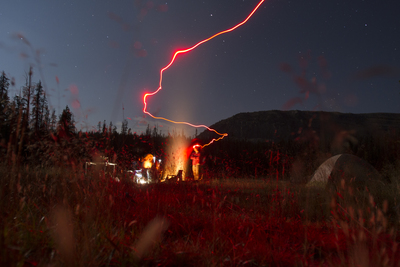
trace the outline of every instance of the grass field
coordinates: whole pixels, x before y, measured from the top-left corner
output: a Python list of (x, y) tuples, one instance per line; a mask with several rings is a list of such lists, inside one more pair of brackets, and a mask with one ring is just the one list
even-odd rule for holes
[[(329, 196), (323, 187), (308, 187), (270, 179), (214, 179), (197, 182), (163, 183), (139, 186), (124, 177), (119, 183), (101, 174), (85, 175), (81, 170), (64, 168), (41, 170), (1, 166), (0, 212), (2, 218), (0, 224), (0, 254), (2, 266), (398, 266), (400, 258), (397, 217), (388, 212), (385, 204), (380, 208), (375, 208), (372, 196), (369, 205), (361, 207), (348, 207), (334, 199), (338, 196)], [(395, 195), (395, 187), (389, 195)]]

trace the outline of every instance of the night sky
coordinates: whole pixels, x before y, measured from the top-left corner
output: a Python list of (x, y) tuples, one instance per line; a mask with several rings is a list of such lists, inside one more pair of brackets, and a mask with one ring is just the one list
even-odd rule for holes
[[(173, 120), (210, 125), (239, 113), (267, 110), (320, 110), (359, 113), (382, 112), (400, 113), (400, 0), (300, 0), (294, 1), (266, 0), (246, 24), (231, 32), (218, 36), (187, 54), (179, 55), (172, 66), (163, 73), (163, 90), (148, 100), (148, 109), (152, 114)], [(33, 66), (33, 82), (41, 80), (45, 87), (51, 107), (59, 114), (68, 104), (74, 114), (77, 130), (95, 130), (99, 121), (111, 122), (120, 129), (122, 118), (128, 119), (128, 127), (139, 133), (145, 130), (148, 124), (157, 125), (164, 133), (176, 131), (179, 127), (144, 115), (142, 98), (145, 92), (155, 91), (158, 87), (160, 69), (168, 65), (175, 50), (188, 48), (218, 32), (231, 28), (245, 19), (260, 0), (191, 0), (153, 1), (141, 0), (96, 1), (82, 0), (59, 1), (3, 0), (0, 12), (0, 70), (15, 79), (15, 85), (10, 88), (9, 94), (12, 98), (24, 85), (29, 66)]]

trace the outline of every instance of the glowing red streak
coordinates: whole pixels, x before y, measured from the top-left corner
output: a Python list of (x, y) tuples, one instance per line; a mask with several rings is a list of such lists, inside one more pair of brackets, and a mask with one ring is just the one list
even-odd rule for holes
[(181, 50), (176, 51), (173, 56), (169, 64), (160, 70), (160, 75), (159, 86), (157, 90), (151, 93), (144, 94), (143, 101), (144, 105), (143, 112), (156, 119), (159, 119), (178, 124), (185, 124), (197, 128), (202, 127), (214, 132), (220, 136), (219, 138), (215, 138), (211, 140), (208, 144), (203, 145), (202, 147), (207, 146), (214, 142), (222, 139), (229, 134), (225, 133), (220, 133), (213, 129), (205, 125), (196, 125), (186, 122), (180, 122), (167, 119), (163, 117), (158, 117), (153, 115), (147, 111), (147, 102), (146, 100), (148, 96), (152, 96), (158, 93), (162, 88), (162, 84), (163, 72), (169, 68), (173, 63), (178, 55), (181, 54), (186, 53), (194, 49), (200, 45), (218, 36), (232, 31), (246, 23), (261, 5), (265, 0), (261, 0), (258, 4), (246, 18), (246, 19), (241, 22), (235, 26), (226, 30), (217, 33), (210, 37), (199, 42), (193, 46), (189, 48)]

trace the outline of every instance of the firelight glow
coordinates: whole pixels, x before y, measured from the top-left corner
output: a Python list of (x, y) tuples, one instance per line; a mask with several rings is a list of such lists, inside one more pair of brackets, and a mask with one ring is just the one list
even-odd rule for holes
[(222, 139), (228, 135), (227, 133), (220, 133), (213, 129), (205, 125), (195, 125), (188, 122), (180, 121), (175, 121), (162, 117), (158, 117), (151, 114), (147, 109), (147, 97), (152, 96), (158, 93), (162, 88), (162, 84), (163, 72), (169, 68), (174, 62), (176, 58), (179, 54), (183, 54), (189, 52), (202, 44), (207, 42), (216, 37), (223, 34), (233, 31), (247, 22), (257, 10), (265, 0), (261, 0), (248, 16), (244, 20), (233, 27), (223, 31), (218, 32), (210, 37), (199, 42), (193, 46), (189, 48), (176, 51), (168, 65), (161, 69), (160, 72), (159, 86), (157, 90), (151, 93), (145, 93), (143, 97), (143, 104), (144, 102), (143, 112), (148, 115), (155, 119), (165, 120), (166, 121), (177, 124), (183, 124), (188, 125), (192, 127), (200, 128), (201, 127), (214, 132), (220, 136), (219, 138), (214, 138), (208, 143), (202, 146), (203, 147), (207, 146), (211, 144), (216, 141), (218, 141)]

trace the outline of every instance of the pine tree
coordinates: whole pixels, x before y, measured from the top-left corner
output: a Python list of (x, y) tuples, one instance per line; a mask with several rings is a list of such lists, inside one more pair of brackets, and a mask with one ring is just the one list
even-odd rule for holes
[(0, 77), (0, 137), (4, 137), (3, 138), (7, 135), (8, 135), (9, 129), (8, 121), (9, 109), (9, 104), (10, 106), (9, 100), (8, 91), (10, 83), (9, 84), (9, 79), (6, 75), (4, 71), (3, 71)]
[(101, 121), (99, 121), (97, 126), (98, 128), (98, 133), (101, 133)]
[(44, 94), (43, 99), (42, 113), (44, 116), (43, 122), (42, 129), (43, 132), (48, 133), (50, 130), (51, 121), (50, 112), (48, 105), (48, 100), (47, 102), (46, 94)]
[(113, 124), (111, 120), (108, 128), (108, 132), (111, 134), (112, 134)]
[(22, 101), (26, 102), (25, 103), (24, 118), (24, 124), (23, 126), (27, 128), (28, 126), (28, 122), (30, 115), (30, 104), (32, 96), (33, 90), (31, 79), (33, 74), (32, 69), (32, 67), (30, 67), (30, 70), (27, 77), (26, 78), (26, 85), (22, 88), (23, 92), (23, 97)]
[(59, 136), (68, 138), (72, 137), (75, 133), (76, 131), (74, 118), (72, 113), (67, 105), (60, 116), (57, 127), (57, 131)]
[(9, 84), (9, 79), (6, 75), (4, 71), (3, 71), (0, 77), (0, 112), (1, 116), (3, 113), (4, 115), (5, 109), (9, 103), (9, 100), (8, 91), (10, 83)]
[(107, 129), (106, 122), (106, 120), (104, 120), (103, 124), (102, 133), (105, 134)]
[(121, 130), (121, 135), (123, 135), (123, 136), (127, 135), (128, 127), (128, 122), (125, 118), (122, 123)]
[(33, 133), (38, 137), (42, 134), (45, 127), (44, 114), (45, 110), (45, 106), (47, 106), (47, 101), (45, 97), (43, 86), (42, 85), (40, 80), (39, 82), (35, 88), (33, 97), (32, 102), (32, 113), (31, 124), (33, 129)]
[(24, 151), (24, 148), (27, 143), (27, 138), (29, 131), (30, 108), (30, 104), (32, 95), (32, 84), (31, 79), (33, 74), (31, 66), (27, 77), (26, 78), (26, 85), (23, 89), (23, 96), (22, 100), (24, 103), (24, 110), (22, 113), (22, 120), (20, 121), (21, 125), (21, 131), (17, 155), (17, 161), (19, 164), (22, 160)]
[(150, 126), (148, 123), (145, 134), (147, 136), (151, 136), (151, 133)]
[(49, 129), (51, 132), (55, 132), (56, 131), (57, 121), (57, 116), (54, 109), (53, 108), (52, 113), (50, 119), (50, 125)]
[(18, 154), (18, 143), (22, 144), (22, 133), (24, 113), (25, 108), (25, 103), (21, 95), (16, 95), (10, 105), (10, 113), (8, 117), (9, 125), (9, 133), (10, 135), (9, 144), (12, 144), (8, 147), (7, 154), (7, 158), (11, 159)]
[[(117, 131), (117, 126), (116, 125), (112, 125), (112, 130), (111, 131), (114, 136), (117, 136), (118, 132)], [(110, 122), (110, 126), (111, 128), (111, 124)]]

